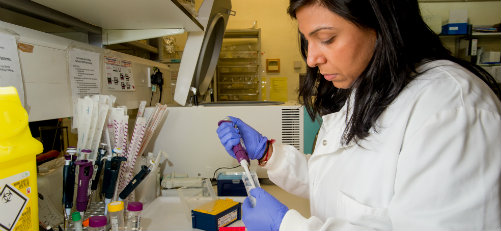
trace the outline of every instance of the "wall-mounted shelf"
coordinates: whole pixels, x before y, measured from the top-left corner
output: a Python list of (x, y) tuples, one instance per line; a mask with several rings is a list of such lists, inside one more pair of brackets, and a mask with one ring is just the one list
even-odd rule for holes
[(109, 0), (105, 1), (95, 0), (87, 0), (83, 1), (75, 0), (32, 0), (35, 2), (63, 13), (74, 17), (82, 21), (93, 25), (102, 28), (103, 42), (105, 45), (138, 40), (169, 35), (182, 33), (186, 31), (204, 31), (203, 26), (176, 0), (151, 0), (144, 2), (129, 0)]
[(499, 62), (501, 57), (495, 57), (497, 52), (498, 56), (501, 49), (501, 32), (486, 32), (472, 31), (472, 26), (469, 26), (468, 30), (468, 34), (454, 35), (438, 35), (443, 39), (454, 39), (454, 45), (453, 54), (457, 57), (469, 61), (482, 67), (493, 76), (498, 83), (501, 83), (501, 77), (499, 74)]
[(472, 34), (470, 35), (475, 36), (496, 36), (501, 37), (501, 32), (472, 32)]
[(227, 30), (224, 35), (224, 38), (256, 38), (260, 36), (260, 29), (233, 29), (231, 30)]

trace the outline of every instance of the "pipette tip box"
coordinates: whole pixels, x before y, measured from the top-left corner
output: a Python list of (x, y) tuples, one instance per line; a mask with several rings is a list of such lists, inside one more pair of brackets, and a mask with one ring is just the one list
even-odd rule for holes
[(234, 201), (230, 199), (217, 199), (219, 200), (211, 201), (198, 207), (192, 211), (192, 227), (204, 230), (211, 231), (217, 231), (220, 227), (224, 227), (229, 225), (238, 220), (241, 219), (241, 203)]
[(217, 178), (217, 192), (218, 196), (247, 196), (247, 194), (244, 183), (242, 180), (242, 172), (226, 172), (224, 173), (220, 173)]

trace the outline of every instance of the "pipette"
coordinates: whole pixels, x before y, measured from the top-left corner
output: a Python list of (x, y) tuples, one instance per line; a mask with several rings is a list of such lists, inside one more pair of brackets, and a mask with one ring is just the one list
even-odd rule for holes
[(124, 200), (128, 197), (133, 190), (142, 182), (151, 171), (151, 168), (144, 165), (142, 165), (141, 168), (140, 172), (134, 176), (134, 177), (126, 186), (119, 195), (119, 200), (123, 201)]
[(87, 208), (89, 197), (88, 198), (89, 183), (92, 178), (93, 172), (93, 167), (92, 162), (91, 162), (87, 160), (80, 160), (75, 162), (76, 163), (74, 164), (79, 166), (78, 186), (77, 191), (76, 208), (82, 215), (83, 217), (83, 213)]
[(62, 202), (64, 206), (65, 218), (64, 225), (66, 229), (67, 222), (69, 218), (73, 204), (73, 200), (75, 180), (75, 167), (74, 163), (76, 159), (76, 147), (68, 147), (66, 152), (65, 159), (65, 164), (63, 168), (63, 189)]
[(111, 173), (111, 165), (112, 153), (107, 153), (109, 154), (105, 156), (104, 161), (105, 159), (104, 166), (103, 175), (103, 179), (101, 191), (102, 196), (104, 196), (107, 189), (107, 187), (110, 183)]
[(90, 154), (93, 152), (89, 149), (82, 149), (81, 152), (81, 159), (83, 159), (88, 160), (90, 156)]
[[(109, 169), (105, 169), (105, 174), (109, 174), (106, 185), (104, 185), (104, 179), (103, 182), (103, 186), (105, 197), (105, 216), (107, 213), (107, 206), (111, 201), (114, 196), (117, 180), (122, 162), (127, 160), (127, 158), (119, 156), (115, 156), (111, 158), (111, 163), (110, 161)], [(115, 148), (114, 151), (119, 151), (119, 149)], [(107, 160), (106, 167), (108, 167), (108, 162)]]
[[(235, 154), (235, 156), (237, 160), (243, 168), (248, 179), (250, 179), (251, 187), (254, 188), (256, 187), (252, 179), (253, 179), (251, 174), (249, 170), (249, 165), (250, 161), (246, 152), (241, 143), (237, 144), (232, 149)], [(220, 123), (227, 122), (232, 123), (231, 119), (229, 117), (225, 117), (224, 119), (218, 122), (218, 126), (222, 124)]]
[(101, 175), (103, 167), (104, 157), (105, 156), (107, 152), (105, 148), (104, 147), (107, 144), (101, 144), (103, 147), (98, 149), (98, 154), (94, 163), (95, 169), (94, 174), (95, 172), (95, 174), (92, 181), (91, 188), (91, 197), (92, 199), (92, 194), (97, 190)]

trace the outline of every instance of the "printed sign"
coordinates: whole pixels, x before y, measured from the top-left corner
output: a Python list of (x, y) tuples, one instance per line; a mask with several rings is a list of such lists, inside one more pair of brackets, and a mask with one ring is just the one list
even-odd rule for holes
[(0, 213), (0, 226), (8, 231), (13, 230), (23, 211), (27, 203), (28, 198), (20, 192), (14, 187), (6, 183), (0, 192), (0, 211), (10, 211), (8, 212), (4, 212)]
[(78, 49), (73, 49), (69, 51), (69, 69), (71, 84), (72, 94), (73, 100), (89, 95), (89, 96), (93, 95), (100, 94), (101, 89), (100, 80), (101, 79), (100, 72), (99, 53), (91, 52)]
[(115, 57), (104, 56), (105, 68), (105, 73), (107, 85), (109, 90), (124, 91), (135, 91), (135, 87), (134, 80), (132, 72), (132, 61), (123, 60)]
[(0, 87), (10, 86), (14, 86), (17, 90), (22, 104), (24, 106), (25, 101), (24, 92), (24, 88), (22, 78), (20, 65), (19, 58), (17, 50), (16, 40), (14, 36), (8, 34), (0, 33)]

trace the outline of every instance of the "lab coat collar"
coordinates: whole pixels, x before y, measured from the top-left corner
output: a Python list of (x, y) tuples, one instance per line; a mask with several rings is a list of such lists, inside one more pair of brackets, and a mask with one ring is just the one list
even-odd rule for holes
[(453, 62), (448, 60), (434, 60), (436, 61), (432, 61), (424, 63), (420, 65), (416, 68), (416, 70), (418, 73), (422, 73), (436, 67), (443, 66), (451, 66), (458, 65)]
[[(346, 149), (356, 144), (353, 140), (347, 144), (342, 143), (343, 135), (346, 128), (348, 119), (347, 114), (350, 115), (353, 113), (354, 98), (356, 90), (353, 90), (348, 100), (342, 108), (337, 112), (329, 114), (322, 116), (323, 121), (322, 124), (323, 129), (336, 132), (330, 133), (331, 135), (324, 137), (317, 142), (326, 142), (330, 143), (328, 152), (323, 151), (317, 155), (329, 154), (338, 153), (342, 150), (339, 149)], [(318, 144), (322, 146), (322, 143)]]

